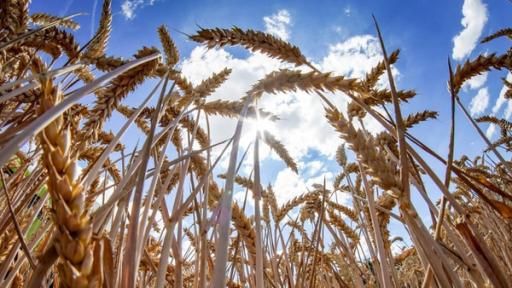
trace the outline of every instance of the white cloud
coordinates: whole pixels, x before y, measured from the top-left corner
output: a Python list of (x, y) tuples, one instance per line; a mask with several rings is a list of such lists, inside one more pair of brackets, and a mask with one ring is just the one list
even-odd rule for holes
[[(508, 89), (509, 88), (504, 85), (500, 91), (499, 95), (492, 109), (491, 115), (495, 117), (506, 102), (507, 104), (507, 99), (505, 99), (505, 94)], [(505, 119), (509, 119), (512, 114), (512, 104), (509, 100), (506, 108), (504, 112), (504, 117)], [(490, 124), (487, 129), (486, 134), (488, 138), (492, 138), (496, 130), (496, 128), (494, 124)], [(509, 72), (506, 77), (506, 80), (510, 82), (512, 81), (512, 73)]]
[[(279, 116), (280, 120), (267, 127), (285, 146), (295, 160), (299, 161), (312, 150), (316, 150), (321, 155), (331, 158), (335, 155), (337, 145), (332, 144), (340, 142), (338, 135), (325, 119), (323, 106), (317, 95), (298, 92), (294, 93), (271, 95), (264, 95), (260, 101), (260, 107)], [(291, 66), (257, 53), (252, 53), (246, 58), (238, 58), (223, 49), (216, 49), (208, 50), (203, 47), (195, 47), (188, 58), (183, 61), (182, 71), (192, 83), (197, 83), (226, 67), (232, 68), (232, 72), (229, 78), (209, 99), (238, 100), (257, 81), (272, 71)], [(380, 49), (376, 38), (369, 35), (351, 37), (345, 41), (331, 46), (326, 56), (316, 65), (323, 71), (332, 71), (336, 75), (343, 75), (349, 77), (361, 77), (381, 60)], [(213, 134), (212, 139), (213, 143), (229, 138), (234, 134), (235, 120), (218, 117), (210, 117)], [(246, 147), (254, 138), (256, 127), (254, 123), (246, 122), (240, 147)], [(340, 93), (325, 95), (343, 111), (349, 100)], [(370, 131), (377, 131), (381, 129), (377, 122), (370, 119), (365, 119), (365, 124)], [(269, 155), (262, 144), (261, 160)], [(248, 159), (253, 158), (248, 154)]]
[[(505, 96), (505, 94), (508, 89), (509, 88), (504, 85), (500, 91), (499, 97), (498, 98), (493, 108), (492, 107), (492, 112), (493, 114), (497, 114), (498, 113), (500, 109), (506, 101)], [(512, 73), (509, 72), (506, 77), (506, 80), (510, 82), (512, 82)]]
[(122, 12), (126, 19), (133, 19), (135, 10), (139, 4), (143, 2), (142, 0), (136, 1), (138, 0), (134, 1), (127, 0), (123, 2), (121, 6)]
[[(272, 181), (278, 202), (281, 204), (305, 192), (315, 183), (323, 184), (324, 176), (329, 187), (331, 187), (334, 176), (318, 159), (327, 161), (334, 158), (337, 146), (341, 141), (339, 136), (324, 118), (325, 111), (321, 101), (317, 95), (301, 92), (271, 95), (264, 94), (259, 103), (260, 108), (273, 113), (282, 119), (265, 127), (281, 141), (299, 165), (300, 175), (296, 174), (287, 168), (279, 171)], [(239, 100), (252, 85), (269, 73), (281, 68), (293, 68), (292, 66), (258, 53), (250, 53), (246, 58), (239, 58), (223, 49), (214, 49), (208, 50), (203, 47), (196, 47), (182, 63), (181, 71), (194, 85), (226, 67), (231, 68), (232, 72), (227, 81), (214, 93), (208, 97), (208, 101), (219, 99), (230, 100)], [(377, 38), (369, 35), (358, 35), (330, 46), (324, 57), (313, 64), (323, 71), (330, 71), (335, 75), (342, 75), (348, 77), (362, 77), (382, 59)], [(213, 143), (229, 138), (234, 132), (236, 120), (219, 117), (209, 117)], [(241, 149), (245, 149), (254, 138), (257, 124), (246, 120), (240, 145)], [(333, 94), (325, 93), (327, 97), (344, 112), (349, 99), (341, 93)], [(278, 19), (282, 19), (282, 23), (290, 24), (286, 13), (278, 12), (274, 15), (263, 19), (267, 22), (276, 24)], [(240, 173), (247, 176), (252, 171), (252, 149), (250, 149)], [(373, 132), (382, 129), (378, 123), (367, 116), (364, 120), (366, 128)], [(265, 145), (260, 145), (260, 161), (269, 157), (278, 159)], [(319, 156), (313, 162), (304, 156), (315, 150)], [(239, 192), (234, 195), (236, 201), (243, 201), (246, 192)], [(221, 170), (227, 167), (227, 155), (220, 165)], [(398, 70), (393, 67), (394, 74), (399, 75)], [(385, 82), (381, 81), (378, 85), (385, 87)], [(341, 196), (342, 201), (348, 201), (345, 196)]]
[(124, 15), (125, 19), (129, 20), (133, 19), (136, 15), (136, 10), (148, 5), (150, 6), (154, 4), (155, 0), (124, 0), (124, 1), (121, 5), (122, 14)]
[(512, 115), (512, 101), (509, 100), (507, 103), (508, 103), (506, 110), (504, 112), (504, 118), (507, 120), (509, 120)]
[(489, 97), (488, 87), (483, 87), (485, 88), (481, 88), (471, 101), (470, 106), (470, 112), (472, 116), (475, 116), (480, 114), (484, 112), (487, 107), (489, 103)]
[[(217, 89), (215, 93), (207, 98), (210, 100), (215, 100), (219, 99), (228, 100), (239, 100), (251, 87), (256, 81), (262, 78), (270, 72), (285, 66), (278, 61), (265, 56), (259, 53), (251, 53), (249, 57), (243, 59), (237, 58), (223, 49), (218, 49), (208, 50), (203, 47), (195, 47), (191, 53), (190, 57), (184, 60), (182, 66), (182, 72), (193, 84), (197, 84), (212, 74), (220, 71), (226, 67), (231, 68), (232, 72), (227, 81)], [(212, 129), (212, 143), (224, 140), (232, 136), (235, 130), (236, 120), (219, 117), (211, 117), (210, 121)], [(256, 128), (255, 124), (248, 121), (244, 123), (244, 129), (243, 136), (240, 147), (244, 149), (254, 139)], [(268, 156), (268, 150), (265, 145), (261, 145), (260, 157), (263, 159)], [(221, 162), (221, 167), (227, 167), (227, 153), (224, 161)], [(252, 153), (245, 159), (252, 161)], [(274, 135), (278, 136), (275, 131), (271, 131)]]
[(280, 171), (277, 175), (273, 186), (273, 190), (279, 192), (275, 194), (277, 202), (281, 205), (291, 199), (306, 192), (306, 185), (303, 179), (298, 175), (289, 169), (285, 169)]
[(487, 129), (486, 132), (487, 139), (488, 138), (492, 138), (492, 137), (495, 132), (496, 128), (495, 124), (490, 124)]
[[(233, 200), (237, 202), (240, 207), (244, 207), (248, 205), (251, 207), (254, 207), (254, 197), (251, 190), (242, 190), (244, 191), (239, 191), (233, 194)], [(245, 202), (245, 206), (244, 204)]]
[(289, 40), (290, 35), (289, 26), (291, 22), (291, 17), (288, 11), (283, 9), (276, 12), (278, 13), (269, 16), (265, 16), (263, 19), (265, 26), (266, 32), (274, 35), (284, 40)]
[(469, 89), (473, 89), (471, 90), (477, 89), (483, 86), (487, 80), (488, 75), (488, 71), (484, 73), (480, 74), (473, 77), (468, 80), (464, 83), (462, 88), (466, 91)]
[(323, 162), (318, 160), (313, 160), (315, 161), (311, 161), (306, 164), (305, 165), (307, 175), (312, 176), (314, 176), (318, 174), (319, 172), (324, 171), (325, 171), (324, 163)]
[(322, 60), (321, 65), (325, 71), (332, 71), (338, 74), (350, 77), (362, 77), (375, 66), (378, 62), (382, 60), (382, 56), (380, 46), (376, 38), (370, 35), (359, 35), (347, 39), (347, 40), (330, 46), (328, 55)]
[[(304, 174), (298, 175), (289, 169), (287, 168), (280, 171), (277, 175), (273, 186), (273, 190), (276, 191), (276, 199), (279, 205), (281, 205), (298, 196), (312, 190), (313, 184), (318, 184), (323, 185), (325, 179), (327, 189), (332, 190), (332, 186), (334, 175), (332, 172), (324, 172), (314, 177), (308, 177)], [(337, 200), (341, 203), (347, 203), (348, 199), (343, 195)]]
[(308, 187), (312, 187), (314, 183), (315, 184), (318, 184), (323, 185), (325, 181), (326, 188), (330, 190), (333, 190), (333, 184), (334, 174), (331, 172), (326, 172), (321, 174), (314, 177), (308, 178), (306, 181), (306, 186)]
[(482, 2), (481, 0), (465, 0), (462, 9), (463, 19), (462, 17), (461, 23), (464, 28), (460, 33), (453, 38), (454, 45), (452, 55), (453, 59), (460, 60), (469, 55), (475, 47), (479, 38), (488, 19), (488, 14), (486, 6)]

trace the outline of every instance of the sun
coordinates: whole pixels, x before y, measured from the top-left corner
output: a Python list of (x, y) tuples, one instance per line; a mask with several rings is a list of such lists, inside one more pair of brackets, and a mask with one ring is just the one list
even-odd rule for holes
[(265, 117), (267, 118), (260, 118), (259, 120), (255, 119), (252, 121), (251, 122), (252, 126), (253, 124), (255, 128), (258, 132), (270, 131), (274, 129), (275, 129), (275, 123), (272, 121), (271, 121), (269, 117)]

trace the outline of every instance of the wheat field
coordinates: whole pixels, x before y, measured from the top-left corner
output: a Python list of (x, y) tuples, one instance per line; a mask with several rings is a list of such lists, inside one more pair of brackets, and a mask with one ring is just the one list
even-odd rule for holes
[[(465, 81), (490, 70), (512, 71), (512, 51), (482, 54), (457, 66), (447, 62), (450, 119), (448, 152), (434, 151), (409, 131), (416, 125), (427, 126), (439, 113), (427, 110), (405, 115), (401, 110), (417, 94), (411, 90), (398, 90), (391, 68), (399, 59), (399, 51), (386, 48), (377, 19), (373, 19), (383, 58), (363, 78), (346, 78), (318, 68), (295, 46), (268, 33), (237, 28), (201, 28), (186, 37), (209, 50), (232, 45), (265, 54), (295, 68), (276, 70), (258, 81), (238, 101), (208, 99), (230, 76), (230, 66), (195, 85), (180, 72), (180, 55), (168, 28), (161, 26), (152, 35), (160, 40), (160, 47), (142, 47), (128, 59), (106, 54), (112, 27), (112, 0), (104, 0), (98, 27), (90, 41), (79, 44), (75, 37), (77, 14), (62, 18), (42, 13), (30, 13), (30, 0), (2, 0), (0, 8), (0, 287), (429, 287), (511, 287), (512, 279), (512, 122), (489, 115), (473, 118), (458, 96)], [(325, 119), (338, 135), (336, 159), (339, 169), (332, 188), (321, 182), (280, 206), (275, 196), (283, 193), (261, 183), (260, 146), (268, 146), (288, 168), (297, 173), (297, 164), (278, 135), (258, 130), (252, 137), (252, 145), (244, 151), (240, 143), (245, 122), (279, 118), (279, 114), (259, 108), (259, 99), (300, 91), (307, 92), (324, 106)], [(456, 160), (455, 113), (462, 113), (487, 148), (477, 157), (464, 156)], [(233, 118), (237, 124), (230, 138), (213, 144), (210, 117)], [(391, 245), (404, 239), (390, 235), (390, 222), (401, 224), (412, 244), (398, 252)], [(491, 142), (482, 130), (481, 123), (493, 123), (501, 132), (499, 140)], [(504, 28), (480, 40), (482, 46), (498, 38), (512, 38), (512, 28)], [(144, 138), (127, 150), (127, 131), (133, 125)], [(384, 128), (379, 134), (370, 133), (361, 119), (371, 117)], [(346, 110), (330, 99), (333, 93), (350, 99)], [(412, 194), (418, 195), (431, 214), (419, 215), (417, 201), (412, 201)], [(242, 205), (233, 199), (235, 186), (248, 192)], [(238, 173), (243, 161), (254, 163), (249, 178)], [(136, 92), (143, 101), (139, 106), (129, 106), (125, 100)], [(112, 130), (109, 121), (115, 115), (123, 117), (121, 128)], [(507, 100), (512, 97), (512, 83), (504, 80)], [(254, 211), (249, 212), (246, 206), (247, 197), (253, 197)], [(337, 199), (339, 192), (349, 197), (351, 206)], [(219, 170), (220, 159), (227, 159), (227, 169)], [(140, 92), (140, 86), (150, 84), (150, 93)], [(431, 196), (430, 188), (440, 192), (441, 198)], [(385, 80), (387, 88), (376, 85)]]

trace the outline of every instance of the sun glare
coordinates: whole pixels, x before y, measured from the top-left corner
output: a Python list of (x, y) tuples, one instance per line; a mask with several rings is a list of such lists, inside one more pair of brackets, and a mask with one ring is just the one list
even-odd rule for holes
[(269, 131), (270, 133), (274, 128), (275, 130), (275, 123), (268, 118), (261, 118), (258, 120), (251, 121), (257, 131), (261, 132), (265, 131)]

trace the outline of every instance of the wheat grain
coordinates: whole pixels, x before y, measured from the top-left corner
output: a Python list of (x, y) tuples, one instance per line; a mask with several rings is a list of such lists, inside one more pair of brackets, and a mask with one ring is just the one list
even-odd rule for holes
[[(424, 121), (428, 130), (437, 113), (429, 110), (408, 115), (403, 121), (394, 119), (388, 112), (389, 103), (398, 111), (417, 95), (414, 90), (391, 91), (380, 85), (381, 76), (398, 60), (398, 49), (357, 80), (320, 71), (311, 64), (297, 47), (267, 33), (238, 29), (201, 29), (191, 39), (205, 44), (209, 49), (237, 45), (279, 60), (279, 67), (300, 66), (299, 70), (281, 69), (268, 74), (253, 85), (241, 99), (234, 100), (219, 87), (229, 79), (231, 70), (225, 67), (194, 86), (181, 72), (179, 51), (165, 26), (157, 28), (165, 61), (154, 60), (131, 69), (99, 87), (99, 80), (130, 61), (114, 55), (105, 55), (112, 29), (112, 2), (104, 0), (99, 26), (93, 38), (81, 50), (76, 34), (62, 28), (79, 28), (75, 21), (42, 13), (30, 14), (27, 0), (0, 1), (0, 137), (0, 148), (13, 144), (21, 134), (27, 142), (20, 143), (1, 169), (7, 183), (0, 184), (8, 192), (0, 198), (0, 286), (117, 287), (127, 275), (136, 279), (136, 286), (206, 287), (224, 276), (228, 287), (376, 287), (383, 286), (412, 287), (445, 286), (468, 287), (505, 286), (512, 273), (512, 253), (510, 248), (512, 208), (510, 204), (512, 179), (506, 167), (508, 161), (494, 163), (487, 150), (477, 156), (463, 156), (451, 164), (412, 134), (423, 130), (401, 132), (408, 142), (405, 149), (398, 149), (395, 122), (407, 128)], [(212, 173), (222, 173), (221, 156), (210, 144), (219, 131), (218, 123), (211, 122), (210, 116), (278, 120), (275, 110), (266, 111), (257, 107), (263, 94), (293, 93), (298, 91), (318, 93), (328, 106), (325, 117), (341, 138), (335, 155), (338, 166), (330, 191), (330, 174), (325, 174), (324, 184), (314, 184), (307, 168), (283, 189), (282, 179), (264, 189), (258, 175), (252, 180), (245, 157), (234, 165), (233, 180), (237, 187), (261, 192), (263, 214), (259, 215), (259, 201), (232, 204), (231, 219), (223, 218), (218, 209), (225, 208), (221, 198), (237, 191), (221, 191)], [(140, 129), (120, 143), (112, 115), (114, 110), (129, 118), (137, 110), (123, 101), (149, 78), (165, 79), (160, 105), (142, 107), (134, 122)], [(506, 54), (483, 54), (458, 66), (450, 86), (454, 99), (469, 79), (492, 69), (511, 69), (509, 50)], [(512, 149), (512, 123), (493, 114), (481, 117), (476, 121), (499, 126), (501, 136), (488, 147), (502, 149), (505, 160)], [(264, 130), (258, 134), (295, 173), (300, 168), (281, 141), (284, 133), (272, 134)], [(415, 201), (395, 215), (396, 206), (404, 203), (403, 191), (409, 189), (408, 182), (417, 187), (433, 218), (426, 220), (414, 212), (420, 205)], [(123, 260), (132, 222), (144, 218), (143, 237), (133, 263)], [(452, 184), (443, 184), (429, 163), (419, 156), (425, 154), (447, 163), (446, 177)], [(138, 215), (129, 209), (134, 188), (144, 192), (142, 205), (152, 212)], [(85, 84), (96, 98), (90, 106), (81, 102), (65, 103), (83, 89)], [(321, 91), (350, 97), (347, 107), (341, 112)], [(159, 139), (133, 148), (132, 137), (149, 137), (160, 129)], [(377, 120), (385, 129), (379, 133), (371, 133), (362, 118)], [(511, 38), (510, 27), (482, 39), (484, 43), (500, 37)], [(133, 56), (139, 58), (158, 52), (156, 48), (144, 47)], [(404, 225), (412, 244), (402, 235), (392, 235), (396, 225)], [(433, 181), (446, 198), (436, 201), (434, 188), (426, 184)], [(14, 217), (5, 212), (6, 194), (11, 198)], [(505, 100), (512, 94), (512, 84), (504, 78)], [(227, 270), (219, 269), (219, 256), (226, 252)], [(13, 218), (19, 220), (20, 234), (12, 229)], [(36, 266), (26, 261), (30, 254), (37, 256)], [(429, 222), (436, 222), (435, 232), (425, 228)], [(55, 74), (72, 68), (73, 75)], [(279, 207), (277, 199), (291, 199)], [(39, 124), (37, 131), (27, 131), (34, 124)], [(404, 172), (403, 158), (411, 168)], [(75, 168), (83, 166), (80, 178)], [(165, 233), (166, 241), (156, 240)], [(190, 152), (198, 144), (202, 149)], [(309, 161), (309, 156), (296, 160)]]
[[(366, 88), (367, 90), (368, 91), (374, 88), (378, 81), (380, 77), (384, 74), (385, 70), (385, 63), (382, 61), (372, 68), (370, 72), (366, 74), (365, 78), (362, 83), (361, 86)], [(398, 58), (400, 51), (401, 50), (397, 49), (389, 55), (389, 64), (394, 64), (398, 59)]]

